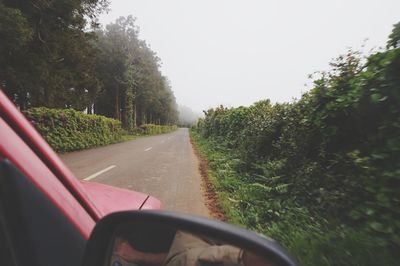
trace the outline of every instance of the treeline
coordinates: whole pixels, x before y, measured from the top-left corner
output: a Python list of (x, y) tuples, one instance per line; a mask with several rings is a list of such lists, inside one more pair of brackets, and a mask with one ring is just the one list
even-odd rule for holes
[(249, 107), (230, 108), (220, 107), (205, 112), (205, 119), (200, 120), (196, 131), (199, 135), (198, 140), (202, 145), (216, 176), (217, 188), (228, 200), (228, 214), (232, 219), (272, 236), (290, 249), (298, 258), (302, 265), (397, 265), (399, 260), (400, 240), (400, 44), (400, 22), (390, 35), (386, 51), (377, 52), (363, 59), (359, 53), (350, 51), (333, 62), (331, 71), (322, 74), (315, 80), (313, 89), (293, 103), (273, 104), (268, 100), (258, 102)]
[(121, 17), (114, 23), (109, 24), (102, 30), (97, 30), (96, 34), (98, 38), (97, 44), (100, 51), (97, 63), (97, 70), (99, 74), (99, 79), (104, 87), (94, 104), (94, 109), (95, 113), (114, 117), (120, 120), (130, 129), (134, 127), (138, 124), (171, 124), (176, 123), (178, 116), (177, 105), (172, 91), (170, 87), (168, 79), (162, 75), (159, 69), (161, 62), (154, 52), (149, 48), (145, 41), (138, 39), (138, 30), (134, 23), (134, 19), (130, 16), (126, 18)]
[(160, 60), (145, 41), (138, 39), (138, 30), (132, 17), (120, 18), (103, 28), (97, 23), (97, 18), (108, 6), (108, 0), (13, 1), (9, 0), (0, 0), (0, 85), (9, 97), (23, 110), (33, 107), (42, 106), (53, 108), (69, 108), (107, 116), (120, 120), (126, 129), (131, 130), (139, 125), (151, 123), (160, 124), (174, 124), (178, 117), (176, 102), (168, 81), (160, 71)]

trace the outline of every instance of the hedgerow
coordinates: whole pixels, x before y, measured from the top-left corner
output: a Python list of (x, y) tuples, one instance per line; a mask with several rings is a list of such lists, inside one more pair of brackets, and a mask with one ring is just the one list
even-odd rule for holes
[(138, 131), (140, 134), (151, 135), (162, 134), (171, 132), (177, 130), (177, 126), (175, 125), (162, 125), (148, 124), (144, 124), (139, 127)]
[(121, 140), (124, 132), (119, 121), (99, 115), (90, 115), (71, 109), (53, 109), (41, 107), (30, 109), (24, 112), (27, 119), (33, 123), (35, 127), (56, 152), (64, 152), (88, 148), (117, 142)]
[(322, 74), (314, 83), (314, 88), (299, 100), (291, 103), (273, 104), (268, 100), (258, 102), (249, 107), (227, 108), (221, 106), (207, 111), (204, 119), (200, 120), (196, 129), (198, 140), (213, 143), (208, 149), (208, 157), (215, 153), (215, 149), (221, 149), (224, 155), (217, 160), (211, 159), (210, 167), (216, 171), (217, 189), (226, 194), (236, 214), (234, 219), (247, 226), (271, 235), (288, 247), (304, 265), (395, 265), (395, 256), (399, 260), (400, 239), (400, 47), (373, 54), (363, 62), (358, 53), (350, 52), (332, 63), (332, 72)]

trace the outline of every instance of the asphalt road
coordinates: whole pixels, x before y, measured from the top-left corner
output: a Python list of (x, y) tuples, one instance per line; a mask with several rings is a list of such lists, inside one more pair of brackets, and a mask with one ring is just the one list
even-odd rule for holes
[(201, 179), (198, 169), (198, 160), (191, 146), (187, 129), (180, 129), (171, 133), (148, 137), (139, 138), (135, 140), (82, 151), (73, 152), (59, 155), (65, 163), (79, 179), (83, 179), (146, 193), (156, 197), (162, 201), (164, 209), (209, 217), (209, 213), (204, 201), (201, 189)]

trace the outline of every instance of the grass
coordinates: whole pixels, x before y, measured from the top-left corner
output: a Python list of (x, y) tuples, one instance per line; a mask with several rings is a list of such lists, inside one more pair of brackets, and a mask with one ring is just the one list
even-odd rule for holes
[(211, 183), (217, 196), (218, 202), (221, 209), (224, 214), (230, 223), (240, 226), (244, 227), (245, 225), (241, 217), (237, 211), (232, 206), (237, 200), (231, 197), (233, 196), (225, 189), (227, 181), (224, 182), (224, 180), (220, 178), (226, 172), (229, 167), (230, 158), (222, 150), (218, 150), (219, 144), (211, 141), (208, 141), (202, 138), (194, 131), (190, 129), (190, 136), (193, 143), (202, 157), (205, 158), (208, 163), (208, 169), (207, 173), (209, 182)]

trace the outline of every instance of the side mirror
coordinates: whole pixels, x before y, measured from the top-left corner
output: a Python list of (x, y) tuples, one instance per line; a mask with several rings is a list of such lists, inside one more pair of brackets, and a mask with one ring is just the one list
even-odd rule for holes
[(213, 265), (292, 266), (297, 264), (285, 250), (272, 240), (265, 237), (225, 223), (204, 218), (164, 211), (129, 211), (111, 214), (98, 222), (93, 231), (87, 245), (83, 261), (83, 266), (101, 266), (164, 265), (168, 266), (183, 265)]

